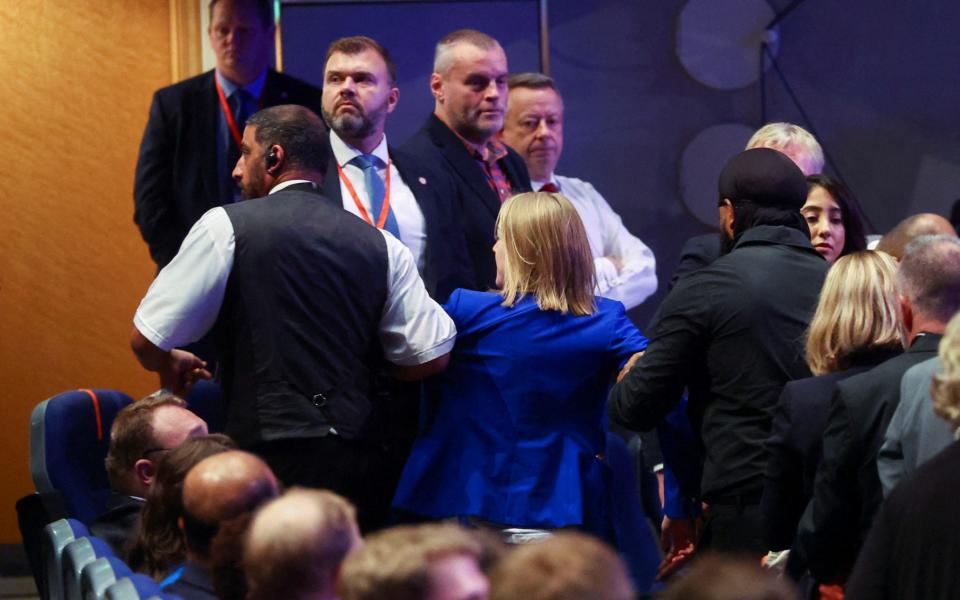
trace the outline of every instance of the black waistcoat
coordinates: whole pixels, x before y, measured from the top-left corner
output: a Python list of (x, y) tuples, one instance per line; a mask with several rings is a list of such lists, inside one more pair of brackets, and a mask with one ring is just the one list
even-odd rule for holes
[(224, 206), (235, 230), (236, 245), (234, 261), (217, 325), (220, 344), (227, 433), (244, 447), (260, 441), (325, 436), (332, 427), (347, 440), (364, 437), (372, 423), (374, 376), (382, 367), (383, 353), (377, 333), (387, 294), (388, 254), (382, 233), (313, 192), (290, 188), (262, 198)]

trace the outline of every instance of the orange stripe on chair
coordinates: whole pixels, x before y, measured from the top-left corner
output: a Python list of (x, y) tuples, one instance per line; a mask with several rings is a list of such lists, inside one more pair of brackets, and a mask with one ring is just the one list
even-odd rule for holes
[(82, 389), (78, 390), (87, 393), (90, 397), (94, 407), (97, 429), (97, 435), (98, 441), (103, 441), (103, 427), (100, 408), (98, 399), (95, 393), (89, 389)]

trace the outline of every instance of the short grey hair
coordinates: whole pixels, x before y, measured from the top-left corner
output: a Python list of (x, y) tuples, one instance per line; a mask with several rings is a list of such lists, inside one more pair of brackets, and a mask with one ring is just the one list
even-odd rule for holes
[(509, 91), (517, 88), (536, 89), (551, 89), (559, 95), (559, 91), (553, 78), (545, 74), (532, 72), (525, 72), (510, 75), (507, 82)]
[(452, 51), (459, 44), (466, 43), (483, 50), (493, 50), (501, 47), (498, 41), (485, 33), (471, 29), (460, 29), (445, 35), (438, 43), (435, 50), (433, 71), (443, 75), (451, 68), (453, 62)]
[(761, 147), (772, 148), (789, 154), (788, 150), (798, 152), (810, 160), (813, 173), (822, 173), (825, 160), (824, 153), (820, 144), (812, 134), (802, 127), (791, 123), (783, 122), (773, 122), (765, 125), (755, 132), (746, 145), (746, 149)]
[(921, 236), (908, 245), (897, 273), (897, 283), (899, 292), (909, 300), (916, 312), (927, 318), (934, 319), (945, 324), (960, 310), (960, 238), (946, 235)]

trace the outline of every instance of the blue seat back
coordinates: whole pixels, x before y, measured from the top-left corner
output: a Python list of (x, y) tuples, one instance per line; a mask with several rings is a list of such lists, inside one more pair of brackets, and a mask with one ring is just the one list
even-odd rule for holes
[(83, 568), (81, 576), (81, 595), (84, 600), (101, 600), (105, 598), (107, 588), (120, 578), (132, 576), (133, 572), (124, 562), (115, 556), (104, 556), (89, 563)]
[(30, 460), (31, 474), (38, 492), (60, 491), (68, 515), (89, 524), (103, 511), (111, 490), (104, 465), (109, 443), (110, 428), (117, 412), (132, 401), (129, 396), (118, 391), (82, 389), (63, 393), (45, 400), (36, 407), (31, 416), (30, 445)]
[(221, 388), (217, 382), (210, 380), (200, 380), (193, 387), (190, 392), (185, 398), (189, 409), (203, 419), (207, 424), (209, 433), (221, 433), (224, 429), (224, 414), (221, 396)]
[(99, 558), (112, 555), (112, 551), (106, 543), (98, 538), (91, 536), (76, 539), (68, 544), (63, 552), (62, 564), (64, 600), (82, 600), (81, 589), (81, 576), (85, 567)]
[(172, 600), (179, 599), (179, 596), (166, 594), (162, 591), (157, 583), (147, 576), (138, 573), (119, 580), (107, 588), (105, 599), (110, 600), (151, 600), (155, 599), (166, 600)]
[(64, 589), (62, 563), (64, 549), (70, 543), (79, 538), (89, 535), (87, 527), (75, 519), (61, 519), (48, 524), (44, 527), (42, 539), (43, 569), (43, 575), (49, 600), (64, 600)]

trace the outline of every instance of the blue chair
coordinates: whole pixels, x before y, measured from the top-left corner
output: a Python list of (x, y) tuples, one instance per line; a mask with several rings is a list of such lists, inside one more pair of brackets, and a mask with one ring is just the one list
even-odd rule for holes
[(107, 588), (119, 579), (133, 575), (133, 571), (121, 560), (114, 556), (105, 556), (95, 560), (84, 567), (81, 576), (81, 597), (85, 600), (104, 600)]
[(47, 525), (44, 529), (42, 538), (43, 574), (41, 578), (45, 585), (46, 593), (41, 589), (41, 596), (49, 600), (65, 600), (62, 563), (63, 553), (68, 544), (78, 539), (89, 535), (86, 526), (74, 519), (61, 519)]
[(119, 580), (106, 589), (105, 600), (178, 600), (179, 596), (164, 593), (156, 582), (147, 576), (139, 573)]
[(221, 390), (219, 384), (211, 380), (199, 380), (185, 398), (189, 409), (203, 419), (207, 424), (210, 433), (219, 433), (224, 431), (224, 415)]
[(132, 401), (129, 396), (118, 391), (81, 389), (57, 395), (45, 400), (35, 407), (31, 416), (30, 443), (30, 461), (31, 475), (39, 493), (60, 492), (68, 516), (89, 524), (103, 511), (111, 490), (104, 465), (109, 443), (110, 428), (117, 412)]
[(63, 550), (62, 565), (64, 600), (82, 600), (81, 589), (81, 578), (83, 570), (87, 565), (102, 557), (112, 556), (112, 549), (102, 540), (93, 536), (77, 538), (68, 544)]

